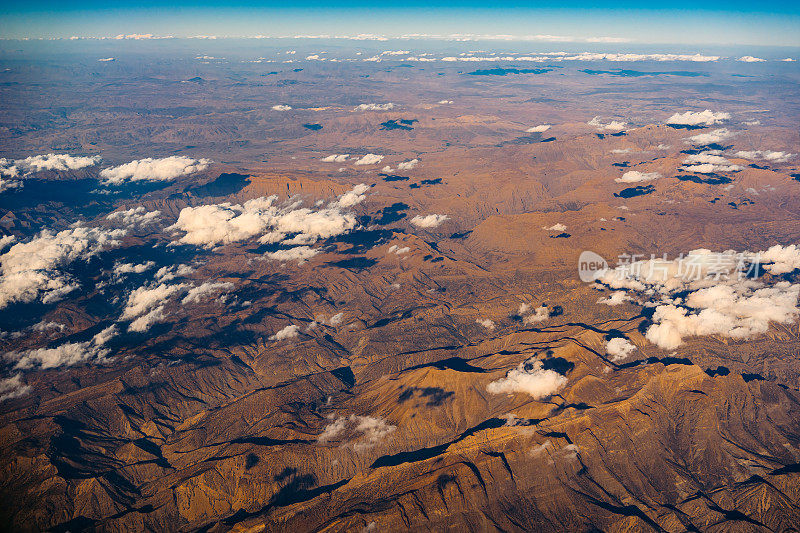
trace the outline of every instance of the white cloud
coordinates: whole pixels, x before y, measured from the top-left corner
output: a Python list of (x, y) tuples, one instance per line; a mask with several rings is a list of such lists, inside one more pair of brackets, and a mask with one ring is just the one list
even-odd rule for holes
[(330, 417), (331, 421), (324, 429), (317, 439), (318, 442), (323, 444), (342, 436), (349, 437), (350, 442), (346, 444), (356, 451), (363, 451), (375, 446), (388, 437), (396, 430), (396, 426), (391, 425), (382, 418), (369, 416), (351, 415), (347, 417), (339, 416), (335, 418)]
[(299, 326), (295, 325), (288, 325), (283, 328), (273, 335), (269, 337), (269, 340), (284, 340), (288, 339), (295, 338), (299, 335)]
[(100, 156), (85, 157), (77, 156), (72, 156), (68, 154), (51, 154), (39, 155), (30, 157), (16, 161), (16, 164), (33, 172), (48, 170), (55, 170), (59, 171), (74, 170), (96, 165), (100, 160)]
[(128, 331), (133, 332), (146, 332), (155, 324), (165, 321), (167, 317), (163, 306), (159, 306), (149, 312), (148, 313), (137, 318), (130, 323), (128, 327)]
[(334, 154), (321, 158), (321, 162), (333, 162), (340, 163), (344, 162), (349, 158), (349, 154)]
[(632, 352), (636, 350), (636, 346), (629, 342), (626, 338), (616, 337), (607, 341), (606, 346), (606, 353), (611, 356), (611, 362), (618, 362), (628, 357)]
[[(525, 316), (522, 321), (526, 324), (538, 323), (547, 320), (551, 315), (551, 309), (545, 305), (543, 305), (538, 307), (534, 310), (533, 314)], [(520, 308), (520, 315), (524, 314), (528, 309), (527, 305), (524, 311), (522, 305)]]
[(379, 163), (383, 160), (384, 156), (370, 153), (363, 156), (354, 163), (356, 165), (370, 165)]
[(598, 299), (597, 303), (602, 303), (607, 305), (612, 306), (620, 305), (630, 298), (627, 295), (624, 291), (615, 291), (610, 294), (608, 298), (602, 298)]
[(790, 159), (796, 156), (796, 154), (780, 151), (765, 150), (767, 151), (758, 150), (756, 151), (736, 151), (735, 156), (752, 160), (762, 160), (770, 162), (786, 162)]
[(370, 188), (370, 186), (362, 183), (355, 186), (349, 191), (343, 194), (335, 201), (331, 203), (331, 206), (337, 206), (341, 208), (347, 208), (358, 204), (366, 198), (365, 194)]
[(23, 383), (21, 379), (21, 374), (18, 374), (5, 379), (0, 379), (0, 402), (5, 400), (18, 398), (30, 393), (31, 389), (29, 385)]
[(588, 125), (596, 127), (601, 130), (614, 131), (620, 131), (625, 128), (626, 124), (625, 122), (617, 121), (612, 120), (610, 123), (606, 124), (600, 123), (600, 116), (596, 116), (587, 123)]
[(106, 216), (107, 220), (114, 222), (131, 229), (142, 229), (150, 225), (157, 223), (160, 219), (161, 212), (157, 210), (148, 212), (143, 205), (126, 210), (116, 211)]
[(4, 158), (0, 158), (0, 177), (15, 178), (19, 176), (19, 169), (16, 165), (15, 161)]
[(327, 324), (334, 326), (338, 325), (342, 323), (344, 317), (344, 313), (342, 312), (338, 312), (340, 313), (335, 314), (328, 319)]
[(16, 160), (11, 160), (4, 158), (0, 158), (0, 192), (10, 189), (23, 187), (23, 182), (17, 179), (35, 172), (46, 170), (59, 171), (76, 170), (97, 164), (100, 160), (99, 156), (84, 157), (80, 156), (72, 156), (68, 154), (51, 154), (32, 156), (24, 159)]
[(388, 248), (388, 253), (393, 253), (399, 255), (401, 255), (409, 252), (411, 248), (407, 246), (403, 247), (399, 247), (398, 245), (393, 245)]
[(182, 305), (187, 305), (193, 303), (197, 303), (215, 294), (226, 294), (234, 289), (234, 284), (229, 282), (215, 282), (207, 281), (198, 286), (191, 288), (181, 302)]
[(278, 111), (287, 111), (292, 109), (292, 107), (288, 105), (283, 104), (280, 104), (272, 106), (272, 109)]
[(614, 182), (625, 183), (634, 183), (650, 181), (658, 179), (662, 177), (660, 173), (657, 172), (643, 173), (639, 171), (627, 171), (620, 177), (615, 179)]
[(424, 216), (416, 215), (410, 220), (411, 224), (421, 228), (433, 228), (437, 227), (447, 220), (449, 220), (449, 216), (444, 214), (431, 214)]
[(390, 102), (382, 104), (373, 103), (361, 104), (354, 108), (355, 111), (387, 111), (393, 109), (396, 105)]
[(443, 105), (453, 104), (453, 101), (451, 100), (441, 100), (437, 102), (438, 104)]
[(299, 246), (293, 248), (277, 250), (278, 251), (268, 252), (264, 254), (265, 258), (280, 261), (296, 261), (301, 264), (315, 256), (320, 252), (308, 246)]
[(707, 109), (700, 112), (695, 112), (675, 113), (666, 120), (666, 124), (672, 125), (695, 126), (709, 126), (720, 123), (731, 118), (730, 113), (722, 112), (714, 112)]
[(688, 138), (687, 141), (692, 144), (700, 146), (718, 143), (720, 143), (733, 137), (738, 133), (732, 132), (725, 128), (719, 128), (706, 133), (697, 134)]
[(497, 327), (496, 326), (495, 322), (489, 319), (483, 318), (478, 318), (477, 317), (476, 322), (477, 323), (489, 330), (493, 330)]
[(551, 369), (544, 369), (542, 361), (532, 358), (518, 365), (518, 367), (509, 371), (506, 377), (489, 383), (486, 388), (488, 392), (495, 394), (522, 392), (526, 393), (538, 400), (554, 394), (561, 390), (568, 381), (566, 377)]
[(655, 309), (652, 319), (653, 323), (647, 330), (646, 339), (667, 351), (681, 346), (684, 337), (716, 335), (736, 339), (748, 339), (768, 331), (770, 322), (786, 324), (796, 320), (800, 312), (798, 305), (800, 285), (765, 276), (761, 279), (750, 279), (737, 273), (760, 259), (764, 270), (771, 274), (782, 274), (800, 266), (800, 250), (794, 246), (775, 246), (764, 252), (738, 254), (732, 251), (717, 253), (706, 250), (694, 250), (679, 260), (654, 259), (625, 264), (603, 272), (598, 281), (612, 288), (634, 293)]
[(2, 273), (0, 280), (0, 310), (13, 302), (31, 302), (42, 296), (42, 301), (48, 303), (58, 300), (79, 286), (59, 269), (79, 259), (87, 259), (95, 255), (105, 248), (119, 244), (118, 239), (125, 235), (125, 230), (110, 230), (77, 226), (54, 234), (45, 230), (29, 241), (15, 244), (5, 253), (0, 256), (0, 269)]
[(731, 172), (743, 170), (743, 167), (734, 164), (724, 157), (710, 152), (705, 152), (701, 153), (688, 155), (683, 162), (682, 170), (689, 172), (693, 172), (706, 174), (720, 172)]
[(180, 265), (164, 266), (159, 269), (154, 276), (156, 281), (161, 282), (171, 281), (179, 277), (183, 277), (187, 276), (195, 271), (194, 267), (184, 264), (178, 264)]
[(739, 58), (738, 57), (738, 61), (745, 62), (765, 62), (766, 60), (764, 59), (752, 56), (747, 55)]
[(100, 176), (105, 179), (104, 184), (109, 185), (120, 185), (127, 181), (170, 181), (182, 176), (205, 170), (212, 161), (205, 159), (196, 160), (185, 156), (171, 156), (160, 159), (148, 158), (134, 161), (115, 167), (105, 169), (100, 172)]
[(550, 231), (554, 231), (561, 232), (566, 231), (567, 227), (567, 226), (562, 223), (557, 223), (549, 227), (543, 226), (542, 229)]
[(134, 274), (141, 274), (154, 267), (155, 263), (153, 260), (138, 264), (116, 262), (112, 271), (116, 275), (121, 275), (133, 273)]
[(109, 57), (107, 58), (102, 58), (98, 59), (98, 62), (112, 62), (116, 60), (114, 57)]
[(23, 182), (18, 180), (9, 179), (0, 175), (0, 192), (2, 192), (10, 189), (19, 188), (23, 187)]
[(14, 368), (23, 370), (35, 368), (48, 369), (66, 366), (71, 366), (85, 362), (94, 361), (98, 363), (107, 362), (108, 349), (101, 348), (101, 344), (93, 340), (89, 341), (63, 344), (54, 348), (39, 348), (21, 352), (10, 352), (4, 355), (5, 359), (15, 363)]
[(241, 205), (228, 203), (214, 204), (183, 208), (175, 224), (166, 229), (185, 232), (178, 242), (209, 247), (246, 240), (260, 235), (262, 243), (275, 243), (287, 238), (288, 234), (297, 234), (290, 244), (304, 243), (309, 244), (320, 238), (326, 238), (346, 233), (358, 225), (355, 216), (351, 213), (341, 210), (363, 200), (368, 186), (361, 184), (331, 202), (328, 206), (320, 209), (298, 208), (297, 203), (283, 206), (276, 205), (277, 196), (263, 197), (250, 200)]
[(169, 285), (165, 283), (157, 285), (148, 285), (137, 288), (130, 293), (125, 307), (120, 317), (120, 321), (135, 319), (128, 326), (128, 331), (141, 332), (147, 331), (153, 324), (164, 321), (166, 317), (164, 306), (172, 296), (185, 290), (187, 284), (179, 284)]
[(119, 334), (118, 328), (114, 325), (112, 325), (102, 330), (93, 337), (92, 343), (97, 346), (102, 346), (108, 343), (108, 342)]
[(554, 446), (549, 439), (543, 442), (543, 443), (532, 448), (530, 452), (530, 455), (537, 457), (544, 454), (549, 452), (554, 449)]
[(31, 326), (31, 330), (37, 332), (46, 333), (54, 331), (62, 332), (66, 327), (64, 324), (56, 322), (45, 322), (44, 320)]
[(146, 40), (159, 38), (151, 34), (147, 34), (119, 34), (114, 37), (114, 39), (121, 40)]
[(793, 244), (787, 246), (775, 245), (760, 254), (760, 261), (770, 273), (777, 275), (788, 273), (800, 268), (800, 246)]
[(535, 133), (540, 132), (538, 133), (544, 132), (550, 129), (552, 125), (546, 124), (541, 124), (543, 125), (539, 125), (531, 127), (525, 130), (528, 133)]
[(402, 162), (397, 165), (397, 170), (401, 171), (410, 170), (414, 169), (418, 164), (419, 160), (415, 158), (413, 159), (408, 161)]

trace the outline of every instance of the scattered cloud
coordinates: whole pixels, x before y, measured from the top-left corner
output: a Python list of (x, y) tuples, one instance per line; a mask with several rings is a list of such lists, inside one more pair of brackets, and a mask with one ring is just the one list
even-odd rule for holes
[(90, 166), (96, 165), (100, 160), (99, 156), (86, 157), (78, 156), (72, 156), (68, 154), (51, 154), (32, 156), (21, 160), (15, 161), (17, 165), (27, 169), (32, 172), (51, 170), (61, 171), (81, 169)]
[(549, 231), (551, 231), (562, 232), (567, 230), (567, 226), (562, 223), (557, 223), (549, 227), (543, 226), (542, 229)]
[(56, 233), (44, 230), (29, 241), (15, 244), (6, 252), (0, 256), (0, 310), (13, 302), (32, 302), (41, 296), (44, 303), (57, 301), (79, 286), (68, 274), (61, 271), (63, 267), (79, 259), (86, 260), (106, 248), (118, 245), (119, 239), (125, 235), (125, 230), (110, 230), (80, 226)]
[(657, 172), (644, 173), (639, 171), (627, 171), (620, 177), (613, 181), (621, 183), (632, 183), (645, 182), (655, 180), (660, 178), (663, 176)]
[(419, 160), (415, 158), (414, 159), (407, 161), (402, 162), (397, 165), (397, 170), (401, 171), (412, 170), (419, 164)]
[(288, 105), (282, 104), (278, 104), (273, 106), (272, 105), (272, 109), (278, 111), (287, 111), (292, 109), (292, 107)]
[(340, 440), (346, 439), (350, 441), (342, 445), (350, 446), (356, 451), (364, 451), (377, 445), (387, 438), (396, 430), (396, 426), (390, 424), (380, 417), (351, 415), (347, 417), (339, 416), (335, 418), (329, 417), (331, 421), (324, 429), (317, 439), (318, 443), (325, 444), (335, 439)]
[(544, 369), (542, 361), (533, 358), (519, 364), (516, 368), (509, 371), (506, 377), (489, 383), (486, 388), (488, 392), (495, 394), (522, 392), (528, 394), (538, 400), (553, 395), (562, 389), (568, 381), (566, 377), (551, 369)]
[(390, 102), (388, 103), (379, 104), (377, 103), (369, 103), (357, 105), (354, 109), (356, 111), (387, 111), (393, 109), (396, 105)]
[(708, 109), (700, 112), (695, 112), (675, 113), (666, 120), (666, 124), (678, 126), (709, 126), (723, 122), (731, 118), (730, 113), (722, 112), (715, 112)]
[(104, 363), (108, 361), (107, 356), (110, 351), (101, 347), (107, 336), (96, 337), (89, 341), (63, 344), (53, 348), (40, 348), (19, 352), (10, 352), (4, 355), (5, 359), (13, 363), (15, 369), (25, 370), (34, 368), (49, 369), (67, 366), (73, 366), (81, 363), (93, 361), (97, 363)]
[(496, 326), (495, 322), (489, 319), (483, 318), (478, 318), (477, 317), (476, 322), (477, 323), (489, 330), (493, 330), (497, 327)]
[(588, 125), (596, 127), (600, 130), (613, 131), (620, 131), (624, 129), (626, 125), (626, 122), (617, 121), (613, 120), (606, 124), (601, 123), (599, 116), (596, 116), (587, 123)]
[[(686, 337), (715, 335), (735, 339), (748, 339), (768, 331), (770, 322), (786, 324), (796, 320), (800, 314), (798, 303), (800, 284), (793, 284), (776, 276), (800, 268), (800, 249), (796, 245), (784, 246), (776, 245), (763, 252), (713, 252), (703, 249), (692, 251), (679, 260), (652, 259), (621, 265), (603, 272), (598, 278), (598, 282), (611, 288), (634, 294), (648, 306), (654, 307), (652, 322), (646, 332), (646, 339), (665, 350), (671, 350), (680, 346)], [(738, 275), (743, 269), (751, 268), (754, 263), (760, 263), (760, 268), (773, 276), (764, 276), (756, 279)]]
[(285, 340), (295, 338), (299, 335), (300, 326), (294, 325), (288, 325), (283, 328), (273, 335), (269, 337), (269, 340)]
[(340, 163), (344, 162), (349, 158), (349, 154), (331, 154), (331, 155), (321, 158), (321, 162), (333, 162)]
[(743, 62), (765, 62), (766, 60), (764, 59), (752, 56), (747, 55), (739, 58), (738, 57), (738, 61)]
[(125, 210), (116, 211), (106, 216), (106, 219), (130, 229), (135, 230), (143, 229), (156, 223), (160, 220), (161, 212), (157, 210), (148, 212), (143, 205), (138, 207)]
[(147, 181), (170, 181), (182, 176), (205, 170), (212, 161), (205, 159), (196, 160), (185, 156), (171, 156), (160, 159), (148, 158), (134, 161), (118, 166), (105, 169), (100, 172), (100, 177), (105, 179), (104, 185), (120, 185), (126, 182)]
[(18, 373), (13, 376), (4, 379), (0, 379), (0, 402), (6, 400), (18, 398), (29, 394), (31, 390), (30, 386), (22, 382), (22, 375)]
[(308, 246), (299, 246), (292, 248), (279, 250), (265, 253), (264, 257), (268, 259), (287, 262), (290, 261), (296, 261), (300, 264), (302, 264), (316, 255), (320, 252)]
[(736, 165), (724, 157), (710, 152), (703, 152), (701, 153), (688, 155), (684, 161), (681, 169), (685, 171), (706, 174), (721, 172), (732, 172), (739, 171), (743, 169), (740, 165)]
[(171, 38), (169, 37), (158, 37), (152, 34), (148, 33), (149, 34), (119, 34), (114, 37), (114, 39), (119, 40), (144, 40), (164, 38)]
[(214, 295), (223, 295), (232, 291), (235, 287), (233, 283), (227, 282), (215, 282), (207, 281), (198, 286), (191, 288), (181, 302), (182, 305), (186, 305), (194, 303), (198, 303)]
[(164, 283), (139, 287), (131, 292), (128, 297), (127, 303), (119, 319), (123, 321), (134, 319), (128, 326), (128, 331), (141, 332), (149, 330), (151, 326), (166, 319), (164, 308), (165, 304), (172, 296), (184, 291), (188, 285), (183, 283), (171, 285)]
[(421, 228), (433, 228), (437, 227), (447, 220), (449, 220), (449, 216), (442, 214), (431, 214), (424, 216), (416, 215), (410, 220), (411, 224)]
[(719, 128), (706, 133), (697, 134), (686, 139), (687, 142), (698, 146), (702, 146), (721, 143), (737, 135), (738, 134), (725, 128)]
[(320, 238), (327, 238), (348, 232), (357, 225), (356, 217), (351, 213), (342, 210), (363, 200), (367, 185), (361, 184), (330, 203), (327, 207), (317, 209), (299, 208), (297, 203), (286, 205), (277, 205), (277, 196), (263, 197), (250, 200), (241, 205), (226, 203), (187, 207), (181, 211), (175, 224), (166, 229), (185, 232), (177, 242), (208, 247), (241, 241), (260, 236), (261, 243), (275, 243), (286, 240), (295, 243), (311, 244)]
[(179, 277), (183, 277), (187, 276), (195, 271), (194, 267), (184, 264), (178, 264), (180, 265), (164, 266), (159, 269), (153, 278), (158, 282), (162, 282), (171, 281)]
[(760, 150), (754, 151), (736, 151), (735, 156), (752, 160), (760, 160), (779, 163), (786, 162), (790, 159), (796, 156), (796, 154), (780, 151), (774, 151), (768, 150), (764, 151)]
[(409, 252), (411, 248), (407, 246), (403, 247), (399, 247), (398, 245), (393, 245), (388, 248), (388, 253), (393, 253), (397, 255), (401, 255)]
[(363, 156), (354, 163), (356, 165), (371, 165), (380, 163), (383, 160), (384, 156), (370, 153)]
[(800, 246), (794, 244), (786, 246), (775, 245), (760, 254), (759, 260), (771, 274), (778, 275), (786, 274), (795, 270), (800, 269)]
[[(552, 310), (546, 305), (542, 305), (533, 310), (532, 314), (523, 317), (523, 322), (526, 324), (538, 323), (547, 320), (551, 316)], [(520, 310), (520, 315), (524, 314), (523, 308), (521, 305)]]
[(115, 263), (113, 270), (114, 275), (120, 276), (126, 274), (140, 274), (155, 267), (155, 261), (148, 261), (140, 264), (126, 263), (121, 263), (119, 262)]
[(370, 186), (362, 183), (355, 186), (349, 191), (341, 195), (338, 199), (331, 203), (332, 207), (348, 208), (358, 204), (366, 198), (365, 194), (370, 188)]
[(528, 133), (539, 133), (544, 132), (550, 129), (551, 128), (551, 124), (543, 124), (535, 126), (534, 126), (524, 130)]
[(614, 291), (606, 298), (602, 298), (598, 299), (597, 303), (602, 303), (607, 305), (612, 306), (620, 305), (630, 298), (627, 295), (624, 291)]
[(626, 339), (621, 337), (616, 337), (607, 341), (606, 346), (606, 353), (611, 356), (611, 362), (617, 362), (622, 361), (638, 348)]

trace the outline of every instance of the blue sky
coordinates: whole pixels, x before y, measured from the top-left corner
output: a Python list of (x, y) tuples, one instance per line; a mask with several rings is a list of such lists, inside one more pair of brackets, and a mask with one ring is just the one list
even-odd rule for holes
[(339, 1), (307, 0), (284, 2), (233, 0), (225, 3), (152, 0), (116, 1), (77, 0), (73, 1), (33, 0), (26, 2), (0, 3), (0, 37), (95, 37), (135, 33), (149, 33), (181, 37), (201, 34), (227, 36), (316, 34), (349, 35), (368, 33), (395, 36), (411, 33), (438, 34), (462, 33), (528, 35), (548, 34), (582, 39), (600, 37), (626, 38), (638, 43), (781, 45), (800, 46), (800, 2), (690, 1), (683, 0), (660, 4), (626, 1), (604, 2), (577, 0), (564, 2), (522, 1), (493, 2), (469, 0), (455, 3), (438, 0), (409, 0), (404, 2), (365, 0)]

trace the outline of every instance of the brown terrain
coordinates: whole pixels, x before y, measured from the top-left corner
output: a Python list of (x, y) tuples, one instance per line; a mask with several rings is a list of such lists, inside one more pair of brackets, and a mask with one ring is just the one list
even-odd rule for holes
[[(13, 62), (3, 87), (2, 156), (13, 160), (47, 152), (102, 156), (103, 164), (74, 170), (37, 172), (24, 180), (23, 188), (0, 192), (0, 228), (24, 243), (44, 229), (63, 231), (79, 219), (91, 227), (105, 227), (108, 213), (139, 207), (160, 211), (160, 222), (127, 231), (118, 244), (66, 266), (81, 286), (57, 301), (14, 302), (2, 309), (3, 379), (20, 375), (28, 393), (0, 402), (0, 526), (10, 531), (438, 531), (779, 532), (800, 530), (800, 336), (795, 295), (789, 319), (742, 338), (719, 332), (684, 336), (678, 348), (666, 349), (646, 338), (654, 307), (641, 298), (605, 306), (612, 289), (578, 278), (578, 256), (590, 249), (614, 264), (622, 253), (674, 257), (695, 249), (754, 251), (800, 243), (800, 158), (767, 161), (735, 155), (737, 151), (800, 152), (797, 68), (786, 66), (771, 74), (754, 70), (752, 79), (730, 76), (751, 65), (622, 65), (639, 70), (698, 70), (706, 77), (620, 77), (584, 74), (571, 64), (543, 74), (469, 75), (482, 64), (305, 64), (299, 73), (282, 64), (174, 64), (100, 65), (68, 59), (59, 67), (34, 60)], [(307, 245), (317, 253), (304, 261), (267, 259), (283, 245), (258, 240), (266, 231), (227, 242), (174, 245), (186, 232), (172, 227), (185, 208), (247, 201), (271, 195), (317, 210), (362, 183), (370, 186), (361, 201), (339, 209), (353, 216), (353, 227)], [(119, 318), (132, 292), (154, 281), (155, 270), (180, 264), (195, 268), (172, 284), (230, 283), (227, 296), (190, 302), (175, 296), (164, 298), (163, 319), (136, 333)], [(90, 194), (102, 168), (136, 159), (176, 155), (214, 160), (204, 170), (118, 194)], [(19, 354), (86, 341), (114, 323), (119, 330), (106, 357), (19, 370)], [(492, 390), (525, 362), (566, 380), (547, 394)], [(741, 170), (704, 174), (679, 170), (692, 151), (720, 153)], [(688, 129), (665, 124), (671, 114), (707, 110), (729, 113), (720, 123)], [(109, 280), (116, 262), (142, 263), (155, 262), (149, 273), (117, 283)], [(800, 284), (800, 269), (762, 275), (768, 288)], [(686, 140), (722, 128), (735, 133), (715, 147)], [(636, 350), (617, 359), (606, 351), (611, 338), (625, 338)], [(613, 181), (629, 171), (661, 174), (657, 180), (626, 183)], [(624, 134), (586, 124), (598, 114), (600, 122), (625, 121)], [(410, 221), (433, 214), (448, 215), (442, 223), (425, 228)], [(395, 103), (387, 111), (354, 111), (359, 103)], [(378, 164), (355, 165), (366, 153), (385, 156)], [(65, 326), (53, 332), (30, 329), (39, 322)], [(333, 153), (351, 155), (339, 163), (320, 161)], [(543, 303), (549, 316), (530, 318)], [(544, 132), (524, 131), (539, 124), (552, 125)]]

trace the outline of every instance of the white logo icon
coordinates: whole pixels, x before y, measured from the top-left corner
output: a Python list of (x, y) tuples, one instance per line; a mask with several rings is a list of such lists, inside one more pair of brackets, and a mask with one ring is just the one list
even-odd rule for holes
[(579, 257), (578, 266), (579, 276), (582, 282), (591, 282), (595, 281), (601, 272), (608, 269), (608, 264), (604, 258), (595, 252), (589, 251), (583, 251)]

